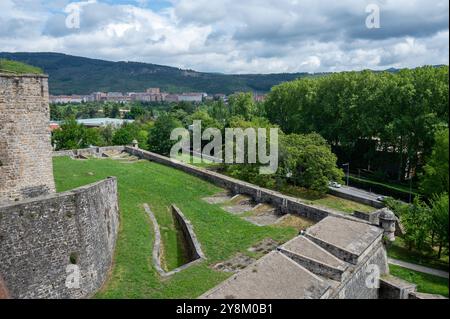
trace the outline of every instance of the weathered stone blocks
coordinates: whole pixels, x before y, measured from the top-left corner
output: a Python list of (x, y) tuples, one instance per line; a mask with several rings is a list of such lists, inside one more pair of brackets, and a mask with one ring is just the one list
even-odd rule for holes
[(44, 75), (23, 75), (19, 76), (7, 74), (0, 74), (0, 203), (19, 200), (38, 196), (54, 192), (55, 188), (53, 179), (52, 152), (50, 140), (49, 115), (48, 78)]
[[(80, 298), (89, 297), (98, 290), (105, 281), (112, 262), (119, 225), (119, 213), (117, 199), (117, 182), (115, 178), (109, 179), (63, 193), (49, 195), (0, 207), (0, 274), (3, 278), (4, 290), (8, 291), (11, 298)], [(74, 278), (79, 274), (79, 285), (69, 284), (70, 278)]]

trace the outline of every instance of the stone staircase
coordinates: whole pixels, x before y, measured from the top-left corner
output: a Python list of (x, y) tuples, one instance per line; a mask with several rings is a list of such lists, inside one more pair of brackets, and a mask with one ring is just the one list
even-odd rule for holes
[(201, 298), (223, 298), (228, 297), (239, 298), (278, 298), (295, 299), (352, 298), (377, 299), (379, 290), (375, 285), (371, 287), (370, 274), (374, 264), (380, 275), (388, 272), (386, 252), (382, 243), (383, 229), (364, 223), (330, 216), (317, 223), (298, 236), (266, 255), (215, 288), (204, 294)]
[(102, 153), (102, 157), (105, 158), (110, 158), (110, 159), (119, 161), (125, 163), (132, 163), (136, 162), (140, 160), (137, 156), (135, 156), (123, 151), (113, 150), (109, 150), (111, 151), (106, 151)]
[(234, 195), (229, 192), (222, 192), (202, 199), (210, 204), (218, 204), (227, 212), (239, 216), (245, 220), (250, 222), (258, 226), (265, 226), (284, 223), (288, 220), (291, 220), (287, 224), (292, 227), (300, 229), (304, 229), (303, 225), (313, 224), (315, 222), (302, 217), (290, 214), (282, 214), (275, 206), (265, 203), (256, 203), (250, 196), (239, 194)]

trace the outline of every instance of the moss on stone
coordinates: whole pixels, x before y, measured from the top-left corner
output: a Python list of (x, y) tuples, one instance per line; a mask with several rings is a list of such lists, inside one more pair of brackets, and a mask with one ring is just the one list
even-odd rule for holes
[(23, 74), (43, 74), (43, 72), (40, 68), (25, 64), (20, 62), (9, 60), (4, 59), (0, 59), (0, 73), (4, 73)]

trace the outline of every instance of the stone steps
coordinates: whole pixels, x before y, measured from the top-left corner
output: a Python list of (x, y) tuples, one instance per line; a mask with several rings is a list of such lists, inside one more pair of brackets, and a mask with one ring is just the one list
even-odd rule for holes
[(284, 244), (278, 250), (313, 273), (335, 281), (343, 281), (344, 273), (348, 267), (348, 264), (337, 258), (326, 250), (321, 247), (304, 236), (299, 236)]

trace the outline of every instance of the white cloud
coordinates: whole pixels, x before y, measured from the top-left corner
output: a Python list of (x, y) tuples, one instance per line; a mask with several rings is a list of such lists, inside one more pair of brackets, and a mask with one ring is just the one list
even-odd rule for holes
[[(339, 1), (297, 0), (171, 0), (173, 6), (160, 10), (151, 10), (152, 1), (128, 1), (122, 4), (108, 4), (102, 0), (84, 5), (81, 15), (81, 29), (66, 29), (64, 8), (70, 2), (65, 0), (44, 1), (38, 0), (26, 0), (22, 1), (2, 0), (0, 4), (0, 51), (53, 51), (112, 60), (129, 60), (170, 65), (202, 71), (216, 71), (230, 73), (314, 72), (372, 68), (381, 69), (392, 67), (412, 67), (425, 64), (448, 64), (448, 1), (440, 0), (431, 4), (425, 0), (408, 1), (404, 0), (345, 0)], [(369, 29), (365, 27), (366, 5), (372, 2), (379, 3), (381, 10), (381, 29)]]

